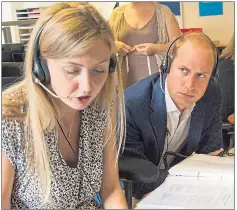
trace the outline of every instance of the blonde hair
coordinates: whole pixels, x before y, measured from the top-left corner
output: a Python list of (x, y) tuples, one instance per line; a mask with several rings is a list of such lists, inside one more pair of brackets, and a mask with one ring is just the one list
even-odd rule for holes
[(221, 54), (220, 57), (220, 59), (229, 59), (234, 60), (235, 52), (234, 34), (233, 34), (231, 39), (229, 43), (225, 48)]
[[(74, 55), (82, 54), (93, 45), (93, 41), (97, 39), (102, 39), (110, 45), (112, 54), (115, 49), (114, 42), (114, 38), (111, 30), (107, 23), (93, 6), (87, 3), (66, 2), (68, 3), (58, 3), (45, 10), (37, 22), (31, 35), (27, 50), (24, 67), (25, 73), (23, 81), (11, 87), (3, 92), (2, 103), (2, 113), (3, 119), (19, 119), (24, 123), (25, 139), (22, 143), (26, 151), (27, 165), (31, 170), (37, 172), (40, 181), (45, 202), (50, 199), (50, 195), (51, 173), (44, 135), (44, 131), (54, 129), (56, 125), (56, 121), (53, 110), (57, 109), (57, 99), (55, 99), (41, 88), (41, 87), (33, 82), (32, 78), (33, 54), (33, 47), (35, 36), (44, 23), (46, 24), (40, 36), (39, 45), (40, 54), (44, 58), (59, 59)], [(118, 155), (122, 144), (125, 138), (125, 115), (123, 89), (121, 78), (121, 69), (109, 74), (104, 86), (95, 101), (105, 110), (107, 116), (108, 124), (105, 134), (105, 145), (111, 137), (118, 139), (118, 148), (117, 155)], [(117, 125), (112, 124), (112, 116), (117, 114)], [(118, 109), (111, 109), (111, 104), (116, 103)], [(22, 107), (25, 107), (25, 112), (21, 112)]]

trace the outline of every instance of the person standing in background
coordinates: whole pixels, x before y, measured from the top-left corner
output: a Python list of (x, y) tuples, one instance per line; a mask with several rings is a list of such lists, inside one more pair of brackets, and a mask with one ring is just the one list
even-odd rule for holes
[(164, 54), (171, 41), (181, 35), (180, 29), (176, 19), (168, 7), (157, 2), (132, 2), (115, 8), (112, 13), (109, 19), (109, 23), (115, 36), (117, 49), (119, 56), (119, 63), (122, 67), (124, 83), (125, 88), (155, 72), (157, 72), (164, 57)]
[(232, 124), (234, 124), (234, 74), (235, 67), (234, 64), (235, 51), (234, 44), (234, 35), (233, 35), (227, 47), (224, 49), (219, 58), (220, 60), (218, 66), (218, 71), (219, 75), (218, 80), (223, 94), (222, 111), (222, 120), (226, 122), (227, 121), (231, 123)]
[[(235, 54), (234, 39), (234, 33), (229, 43), (225, 49), (224, 49), (219, 58), (220, 60), (218, 66), (218, 71), (219, 75), (218, 79), (219, 85), (221, 89), (223, 98), (222, 103), (222, 121), (224, 122), (228, 122), (232, 124), (234, 124), (234, 102), (235, 92), (234, 88), (235, 80), (234, 82), (235, 73), (234, 58)], [(231, 147), (231, 137), (228, 133), (228, 130), (223, 129), (222, 131), (223, 137), (224, 149), (227, 150)]]

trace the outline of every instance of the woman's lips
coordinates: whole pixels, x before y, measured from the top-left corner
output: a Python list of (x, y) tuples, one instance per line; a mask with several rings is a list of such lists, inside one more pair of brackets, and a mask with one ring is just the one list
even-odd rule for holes
[(78, 97), (77, 99), (81, 104), (85, 104), (89, 101), (90, 97), (91, 96), (81, 96), (83, 97)]

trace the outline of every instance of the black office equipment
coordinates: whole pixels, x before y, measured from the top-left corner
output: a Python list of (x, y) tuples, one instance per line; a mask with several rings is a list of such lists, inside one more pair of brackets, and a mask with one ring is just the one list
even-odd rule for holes
[(24, 61), (24, 57), (25, 53), (24, 45), (19, 43), (14, 44), (10, 43), (12, 44), (2, 44), (2, 62), (22, 62)]

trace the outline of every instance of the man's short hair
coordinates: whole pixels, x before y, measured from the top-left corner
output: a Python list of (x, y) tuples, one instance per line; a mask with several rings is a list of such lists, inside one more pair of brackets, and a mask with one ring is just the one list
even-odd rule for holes
[(210, 48), (211, 48), (213, 52), (213, 56), (214, 66), (212, 67), (215, 67), (217, 59), (218, 54), (217, 53), (217, 49), (216, 47), (210, 38), (206, 35), (200, 32), (190, 32), (192, 33), (187, 33), (179, 37), (181, 38), (177, 39), (173, 46), (171, 50), (170, 57), (171, 55), (171, 62), (174, 60), (177, 55), (178, 50), (186, 41), (190, 41), (193, 43), (195, 43), (202, 46), (207, 49)]

